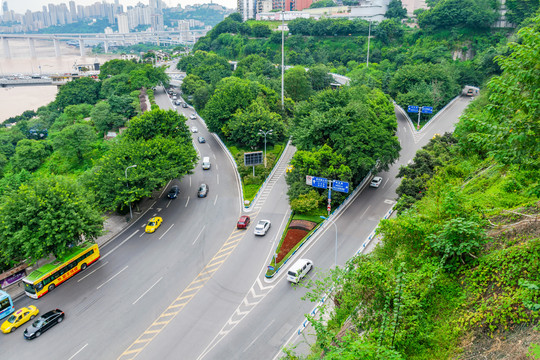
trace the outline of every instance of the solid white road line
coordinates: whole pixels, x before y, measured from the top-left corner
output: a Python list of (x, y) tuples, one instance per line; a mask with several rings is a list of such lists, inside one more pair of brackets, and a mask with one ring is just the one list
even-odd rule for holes
[(101, 259), (103, 259), (105, 258), (117, 249), (132, 237), (140, 230), (135, 230), (132, 234), (119, 244), (110, 251), (104, 255), (101, 256)]
[(102, 267), (108, 264), (108, 261), (106, 262), (95, 269), (77, 281), (79, 282), (83, 280), (87, 277), (91, 275)]
[(88, 343), (85, 344), (85, 345), (74, 354), (67, 360), (71, 360), (78, 354), (87, 346), (88, 346)]
[(218, 197), (218, 196), (217, 194), (214, 202), (214, 207), (216, 205)]
[(364, 212), (362, 214), (360, 218), (361, 219), (363, 219), (367, 211), (370, 209), (371, 205), (368, 205), (368, 206)]
[(162, 236), (159, 237), (159, 240), (161, 240), (174, 225), (173, 223), (162, 235)]
[(172, 200), (169, 200), (166, 206), (166, 208), (168, 208)]
[(187, 207), (190, 199), (189, 195), (188, 197), (185, 205), (185, 207)]
[(244, 350), (243, 352), (244, 352), (256, 342), (259, 338), (259, 337), (263, 335), (266, 330), (270, 327), (275, 320), (272, 320), (260, 333)]
[(102, 284), (96, 288), (97, 290), (101, 288), (103, 286), (112, 280), (122, 272), (126, 269), (128, 268), (127, 264), (124, 268), (110, 278)]
[(196, 238), (192, 244), (193, 245), (197, 242), (200, 236), (204, 230), (206, 226), (205, 224), (203, 227)]
[(156, 285), (162, 280), (162, 277), (160, 278), (147, 290), (136, 300), (131, 304), (134, 305), (145, 295)]

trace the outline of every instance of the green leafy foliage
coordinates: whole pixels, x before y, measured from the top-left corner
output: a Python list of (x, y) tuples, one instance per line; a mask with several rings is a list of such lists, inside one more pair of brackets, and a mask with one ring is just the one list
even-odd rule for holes
[(489, 0), (441, 0), (431, 9), (422, 13), (418, 19), (419, 27), (427, 29), (436, 29), (449, 28), (459, 26), (468, 27), (473, 29), (482, 28), (488, 28), (499, 17), (493, 5)]
[(30, 263), (34, 262), (52, 253), (56, 256), (62, 256), (69, 246), (77, 244), (83, 239), (88, 240), (95, 239), (102, 232), (103, 220), (92, 202), (92, 197), (80, 186), (73, 181), (62, 177), (46, 177), (21, 186), (17, 191), (4, 198), (1, 207), (1, 214), (0, 240), (2, 251), (2, 257), (18, 260), (29, 259)]
[[(116, 210), (152, 194), (155, 189), (166, 184), (170, 179), (181, 177), (193, 169), (197, 160), (197, 155), (193, 147), (190, 134), (185, 123), (185, 119), (173, 110), (165, 111), (157, 109), (147, 112), (131, 120), (125, 134), (118, 143), (114, 144), (109, 151), (100, 159), (92, 170), (84, 175), (83, 182), (96, 194), (96, 198), (102, 209)], [(126, 178), (126, 168), (132, 165), (138, 166), (130, 170)]]
[(72, 157), (76, 159), (76, 161), (80, 162), (84, 160), (85, 155), (89, 153), (93, 146), (96, 136), (94, 129), (89, 124), (75, 124), (65, 128), (54, 138), (53, 145), (54, 150), (67, 157)]
[(101, 83), (89, 77), (82, 77), (69, 82), (60, 87), (59, 91), (56, 97), (55, 104), (57, 108), (62, 110), (71, 105), (75, 105), (85, 103), (93, 105), (98, 102), (101, 87)]
[(51, 150), (49, 146), (43, 141), (23, 139), (18, 142), (13, 159), (12, 158), (14, 169), (21, 170), (33, 171), (39, 168), (39, 167), (50, 154)]

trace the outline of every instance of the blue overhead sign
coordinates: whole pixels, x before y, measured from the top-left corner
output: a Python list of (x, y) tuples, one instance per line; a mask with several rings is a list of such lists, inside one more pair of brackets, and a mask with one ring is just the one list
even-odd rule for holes
[(422, 110), (422, 113), (428, 114), (432, 114), (433, 110), (433, 107), (427, 106), (423, 106), (421, 112)]
[(314, 187), (319, 188), (326, 189), (328, 185), (328, 181), (326, 178), (322, 178), (313, 176), (306, 175), (306, 184)]
[(333, 180), (332, 183), (332, 189), (336, 191), (341, 192), (348, 193), (349, 191), (349, 183), (347, 182), (337, 180)]
[(410, 105), (408, 107), (408, 112), (418, 113), (419, 112), (419, 108), (418, 106), (414, 106)]

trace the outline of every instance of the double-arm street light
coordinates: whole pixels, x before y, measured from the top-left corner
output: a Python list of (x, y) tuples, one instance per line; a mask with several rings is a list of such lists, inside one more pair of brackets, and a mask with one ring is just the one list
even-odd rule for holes
[[(127, 176), (127, 171), (128, 169), (137, 167), (136, 163), (135, 165), (128, 166), (125, 170), (125, 174), (128, 190), (129, 188), (129, 184)], [(132, 211), (131, 200), (129, 204), (130, 214), (130, 221), (132, 218)]]
[(338, 243), (337, 228), (337, 224), (336, 226), (335, 222), (331, 221), (326, 217), (324, 216), (320, 216), (322, 219), (330, 221), (334, 226), (335, 228), (335, 266), (337, 269), (337, 257)]
[(266, 137), (267, 135), (271, 135), (273, 130), (271, 129), (267, 131), (266, 132), (261, 129), (260, 128), (259, 133), (260, 135), (264, 135), (264, 164), (265, 168), (267, 167), (266, 152)]

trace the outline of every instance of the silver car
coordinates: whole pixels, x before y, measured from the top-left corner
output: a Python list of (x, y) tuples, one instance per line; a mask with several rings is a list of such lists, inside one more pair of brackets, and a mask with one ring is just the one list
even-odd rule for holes
[(269, 229), (271, 225), (271, 222), (268, 220), (259, 220), (256, 226), (255, 227), (254, 233), (255, 235), (264, 236), (267, 232)]

